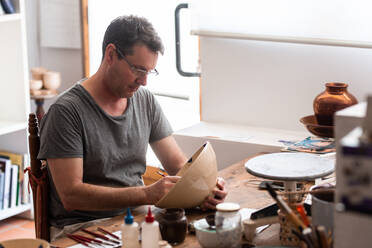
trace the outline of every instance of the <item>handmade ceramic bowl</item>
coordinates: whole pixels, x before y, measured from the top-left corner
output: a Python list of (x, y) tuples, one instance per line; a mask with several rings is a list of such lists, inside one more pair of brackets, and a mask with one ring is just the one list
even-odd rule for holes
[(198, 150), (176, 175), (181, 177), (171, 190), (156, 203), (155, 205), (160, 208), (190, 208), (199, 206), (212, 191), (216, 184), (217, 176), (217, 165), (215, 153), (210, 143), (208, 142), (198, 149)]
[(45, 241), (40, 239), (14, 239), (10, 240), (0, 241), (0, 245), (5, 248), (17, 248), (21, 247), (34, 248), (48, 248), (50, 247), (48, 242)]
[(31, 79), (30, 82), (30, 90), (38, 90), (42, 88), (43, 84), (42, 80), (37, 80)]
[(306, 116), (300, 119), (300, 122), (304, 124), (308, 131), (313, 134), (320, 137), (327, 137), (331, 138), (334, 137), (334, 126), (320, 125), (318, 123), (314, 115), (309, 115), (311, 116)]
[(31, 71), (32, 79), (37, 80), (43, 80), (43, 75), (46, 71), (47, 73), (47, 69), (43, 67), (34, 67), (36, 68), (31, 68)]
[(206, 220), (204, 218), (194, 222), (194, 226), (196, 234), (197, 239), (200, 245), (204, 248), (214, 248), (219, 247), (219, 242), (217, 236), (216, 230), (209, 227), (209, 225)]

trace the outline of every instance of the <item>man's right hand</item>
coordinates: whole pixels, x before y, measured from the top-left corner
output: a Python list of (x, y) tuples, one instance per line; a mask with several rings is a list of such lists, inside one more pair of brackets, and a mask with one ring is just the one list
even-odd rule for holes
[(148, 186), (147, 186), (145, 191), (147, 196), (147, 199), (149, 199), (149, 203), (147, 204), (154, 204), (158, 202), (164, 195), (168, 193), (171, 189), (181, 177), (177, 176), (167, 176), (162, 178), (156, 182)]

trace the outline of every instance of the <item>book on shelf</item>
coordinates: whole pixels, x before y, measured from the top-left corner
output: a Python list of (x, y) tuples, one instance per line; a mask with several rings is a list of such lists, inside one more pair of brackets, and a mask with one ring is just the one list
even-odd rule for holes
[(0, 3), (3, 9), (6, 14), (11, 14), (15, 13), (15, 10), (13, 4), (11, 0), (0, 0)]
[(3, 187), (3, 202), (2, 209), (6, 209), (9, 208), (10, 198), (10, 190), (11, 172), (11, 163), (10, 159), (5, 158), (1, 156), (0, 157), (0, 170), (4, 172), (4, 184), (2, 185)]
[(18, 198), (17, 194), (18, 176), (18, 169), (19, 169), (18, 165), (11, 165), (11, 172), (10, 189), (10, 193), (9, 208), (13, 208), (16, 207), (17, 198)]
[(5, 174), (1, 169), (0, 167), (0, 209), (2, 209), (4, 196), (4, 186)]
[(16, 165), (19, 167), (18, 172), (18, 177), (17, 194), (16, 205), (25, 204), (29, 203), (30, 201), (28, 186), (28, 175), (24, 173), (24, 169), (29, 166), (29, 158), (28, 154), (23, 154), (12, 152), (1, 150), (0, 151), (0, 156), (2, 156), (10, 159), (12, 164)]

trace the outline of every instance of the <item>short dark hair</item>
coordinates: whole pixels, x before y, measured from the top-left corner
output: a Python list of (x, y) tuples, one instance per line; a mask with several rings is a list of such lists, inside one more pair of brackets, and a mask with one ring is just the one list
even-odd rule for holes
[(108, 44), (112, 43), (119, 46), (124, 55), (129, 55), (133, 54), (133, 46), (138, 44), (142, 44), (146, 46), (155, 53), (160, 52), (162, 55), (164, 52), (164, 48), (161, 40), (157, 33), (150, 22), (145, 18), (132, 15), (127, 16), (120, 16), (113, 20), (107, 28), (104, 37), (102, 47), (102, 60), (103, 60), (105, 53), (106, 48)]

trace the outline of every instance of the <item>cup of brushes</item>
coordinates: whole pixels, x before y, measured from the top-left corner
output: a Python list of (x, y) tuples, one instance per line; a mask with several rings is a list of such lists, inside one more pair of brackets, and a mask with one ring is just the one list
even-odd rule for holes
[(310, 222), (307, 217), (302, 204), (298, 204), (293, 206), (288, 205), (280, 195), (275, 192), (271, 185), (267, 183), (266, 188), (271, 196), (276, 202), (280, 209), (278, 213), (279, 217), (279, 222), (281, 226), (280, 231), (280, 240), (282, 245), (300, 246), (304, 244), (309, 248), (328, 248), (332, 247), (332, 238), (331, 234), (327, 234), (325, 230), (324, 226), (312, 226)]

